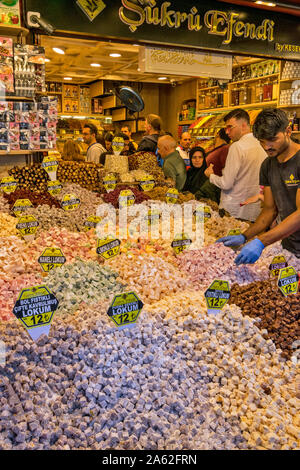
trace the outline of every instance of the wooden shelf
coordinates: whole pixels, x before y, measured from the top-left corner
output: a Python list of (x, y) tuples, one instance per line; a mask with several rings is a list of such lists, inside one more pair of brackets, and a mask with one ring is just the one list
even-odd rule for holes
[(34, 98), (32, 97), (14, 96), (6, 96), (8, 95), (1, 97), (0, 95), (0, 100), (3, 101), (34, 101)]
[(257, 77), (249, 79), (238, 81), (233, 82), (229, 82), (228, 85), (233, 86), (231, 85), (236, 85), (240, 84), (247, 83), (255, 81), (264, 80), (270, 78), (279, 77), (279, 73), (274, 73), (276, 74), (264, 75), (266, 76)]
[(237, 106), (223, 107), (207, 109), (199, 109), (198, 112), (199, 116), (203, 114), (211, 114), (219, 111), (221, 113), (231, 110), (240, 108), (247, 109), (258, 108), (262, 107), (275, 105), (277, 104), (277, 100), (272, 100), (274, 101), (269, 101), (258, 103), (244, 104)]
[(22, 33), (23, 34), (26, 36), (28, 35), (29, 31), (29, 30), (23, 27), (19, 26), (8, 25), (4, 25), (0, 24), (0, 32), (1, 36), (17, 36)]
[(300, 106), (300, 104), (296, 105), (294, 104), (290, 104), (292, 105), (278, 105), (278, 108), (284, 108), (282, 109), (289, 108), (299, 108)]
[(293, 78), (282, 79), (279, 81), (283, 83), (286, 82), (291, 82), (297, 80), (299, 80), (299, 77), (297, 77)]
[(60, 92), (46, 92), (46, 95), (61, 95), (64, 93)]
[(0, 151), (0, 155), (6, 156), (15, 155), (27, 155), (39, 152), (46, 152), (56, 150), (54, 149), (41, 149), (39, 150), (23, 150), (8, 152), (4, 151)]

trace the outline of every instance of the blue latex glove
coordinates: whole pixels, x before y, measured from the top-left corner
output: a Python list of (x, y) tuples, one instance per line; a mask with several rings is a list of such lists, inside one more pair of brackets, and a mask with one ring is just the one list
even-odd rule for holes
[(225, 247), (226, 246), (230, 247), (231, 246), (237, 246), (242, 245), (245, 243), (246, 239), (244, 235), (240, 234), (241, 235), (237, 235), (227, 236), (223, 237), (216, 240), (216, 243), (223, 243)]
[(234, 262), (238, 265), (243, 264), (252, 264), (256, 262), (259, 258), (260, 257), (262, 252), (265, 247), (263, 243), (257, 238), (255, 238), (255, 239), (245, 245), (240, 252), (236, 258)]

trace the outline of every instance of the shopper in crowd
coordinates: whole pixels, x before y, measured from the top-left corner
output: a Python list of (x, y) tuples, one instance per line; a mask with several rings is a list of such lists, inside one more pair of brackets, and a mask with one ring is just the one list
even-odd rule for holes
[(254, 221), (260, 212), (260, 203), (242, 206), (239, 204), (244, 200), (259, 193), (259, 175), (260, 167), (267, 155), (257, 139), (253, 135), (250, 130), (250, 121), (249, 114), (244, 110), (239, 108), (227, 114), (224, 119), (226, 127), (225, 128), (227, 134), (233, 142), (229, 149), (224, 169), (221, 177), (214, 173), (214, 165), (210, 164), (205, 173), (212, 183), (221, 188), (220, 206), (229, 212), (231, 216), (245, 220)]
[(136, 151), (138, 147), (137, 143), (132, 139), (132, 133), (131, 128), (127, 125), (123, 125), (121, 129), (121, 132), (129, 137), (130, 142), (134, 149), (134, 151)]
[(184, 186), (183, 191), (188, 191), (194, 194), (197, 199), (207, 198), (219, 203), (220, 197), (220, 189), (214, 185), (209, 182), (209, 180), (204, 173), (207, 167), (205, 150), (201, 147), (193, 147), (190, 152), (190, 168), (187, 172), (187, 178)]
[(105, 148), (100, 144), (97, 141), (97, 136), (98, 134), (97, 127), (92, 124), (88, 124), (90, 123), (84, 125), (82, 133), (84, 142), (89, 146), (87, 152), (87, 162), (90, 162), (99, 163), (100, 159), (100, 155), (105, 152)]
[(110, 132), (106, 132), (103, 137), (105, 142), (105, 148), (107, 153), (109, 154), (113, 154), (112, 143), (114, 138), (114, 134)]
[(162, 122), (161, 118), (157, 115), (153, 114), (149, 114), (146, 118), (145, 124), (146, 134), (139, 143), (137, 151), (146, 151), (155, 153), (157, 149), (157, 145), (158, 139), (163, 133), (162, 128)]
[(168, 135), (163, 135), (158, 140), (158, 150), (161, 157), (164, 161), (163, 166), (163, 171), (166, 178), (172, 178), (175, 182), (175, 186), (178, 190), (182, 191), (186, 180), (186, 168), (183, 160), (176, 149), (177, 144), (174, 138)]
[(207, 165), (213, 164), (214, 174), (221, 177), (222, 175), (222, 170), (224, 169), (229, 149), (230, 139), (225, 130), (225, 128), (221, 128), (216, 135), (214, 139), (214, 149), (210, 152), (208, 154), (206, 159)]
[(187, 169), (191, 168), (190, 167), (190, 159), (189, 155), (192, 141), (191, 136), (189, 132), (183, 132), (180, 139), (180, 142), (176, 149), (177, 150), (184, 161)]
[(78, 142), (75, 141), (71, 139), (68, 139), (65, 143), (63, 148), (62, 159), (65, 161), (75, 161), (79, 162), (81, 161), (85, 162), (85, 158), (81, 153), (80, 147), (78, 143)]
[[(288, 250), (300, 259), (300, 144), (291, 139), (292, 131), (286, 114), (280, 109), (266, 109), (257, 116), (253, 128), (253, 132), (269, 156), (261, 165), (260, 176), (260, 184), (264, 186), (264, 203), (262, 211), (256, 221), (241, 235), (222, 238), (218, 240), (228, 246), (240, 246), (250, 239), (255, 238), (244, 246), (235, 260), (236, 264), (254, 263), (260, 256), (265, 247), (281, 240), (283, 248)], [(266, 231), (276, 219), (278, 213), (281, 222), (270, 230)]]

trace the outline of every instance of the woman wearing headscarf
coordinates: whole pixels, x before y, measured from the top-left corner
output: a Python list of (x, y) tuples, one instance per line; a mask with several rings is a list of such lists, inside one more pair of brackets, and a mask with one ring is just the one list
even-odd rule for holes
[(194, 194), (196, 199), (206, 198), (219, 203), (220, 197), (220, 189), (211, 183), (204, 173), (207, 167), (205, 150), (201, 147), (196, 146), (192, 148), (189, 155), (190, 159), (190, 168), (187, 172), (187, 177), (185, 185), (182, 191), (188, 191)]

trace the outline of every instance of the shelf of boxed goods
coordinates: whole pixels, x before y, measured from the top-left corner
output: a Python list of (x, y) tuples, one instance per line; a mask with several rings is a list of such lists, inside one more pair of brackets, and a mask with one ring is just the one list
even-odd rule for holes
[(248, 109), (264, 107), (269, 106), (276, 106), (277, 104), (277, 100), (273, 100), (271, 101), (259, 102), (247, 104), (243, 104), (236, 106), (223, 107), (204, 109), (198, 109), (198, 114), (209, 113), (220, 112), (224, 112), (239, 108)]

